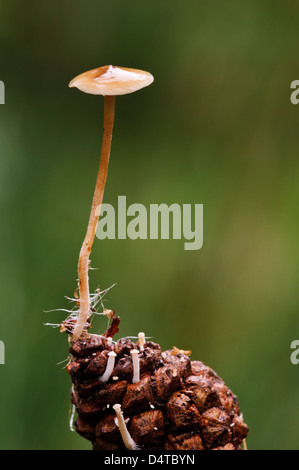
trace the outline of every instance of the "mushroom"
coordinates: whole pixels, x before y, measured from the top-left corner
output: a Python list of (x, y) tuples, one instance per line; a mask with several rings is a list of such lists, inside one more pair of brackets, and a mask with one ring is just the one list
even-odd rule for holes
[(110, 153), (115, 110), (115, 96), (132, 93), (151, 84), (154, 79), (150, 73), (141, 70), (119, 67), (108, 65), (91, 70), (81, 74), (76, 77), (70, 82), (69, 87), (76, 87), (83, 92), (91, 94), (104, 96), (104, 125), (100, 164), (92, 204), (91, 211), (86, 234), (80, 252), (78, 264), (79, 294), (80, 292), (79, 302), (80, 308), (75, 327), (73, 328), (72, 340), (78, 340), (85, 330), (90, 313), (90, 299), (88, 278), (89, 260), (94, 240), (102, 202), (107, 175)]
[(138, 335), (138, 340), (139, 338), (138, 342), (140, 350), (141, 351), (145, 350), (144, 349), (144, 345), (146, 341), (145, 340), (145, 334), (142, 332), (141, 331)]
[(136, 383), (139, 382), (140, 378), (140, 370), (139, 351), (136, 349), (134, 349), (130, 351), (130, 353), (132, 358), (133, 372), (133, 376), (132, 383)]
[(112, 351), (108, 353), (108, 358), (105, 371), (103, 375), (101, 376), (99, 380), (103, 383), (107, 382), (109, 379), (113, 371), (115, 363), (115, 359), (117, 355), (114, 351)]
[(116, 413), (117, 417), (117, 425), (126, 448), (130, 450), (139, 450), (138, 446), (132, 438), (126, 426), (126, 423), (124, 419), (120, 404), (115, 404), (113, 407)]

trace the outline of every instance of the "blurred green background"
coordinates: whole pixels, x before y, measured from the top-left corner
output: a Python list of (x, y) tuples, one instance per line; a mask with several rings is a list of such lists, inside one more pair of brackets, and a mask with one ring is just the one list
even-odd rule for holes
[[(244, 417), (250, 428), (249, 449), (299, 449), (299, 368), (290, 363), (290, 342), (299, 338), (298, 291), (299, 181), (299, 108), (290, 103), (290, 83), (299, 77), (298, 46), (298, 3), (292, 0), (208, 1), (199, 0), (173, 1), (99, 0), (30, 1), (2, 0), (0, 6), (0, 78), (6, 85), (6, 104), (0, 107), (1, 302), (0, 337), (6, 347), (6, 364), (0, 366), (0, 449), (90, 449), (89, 443), (69, 430), (70, 379), (64, 368), (68, 352), (67, 337), (43, 323), (59, 323), (66, 317), (62, 312), (44, 313), (54, 308), (70, 308), (65, 296), (72, 296), (76, 285), (78, 255), (86, 228), (99, 160), (104, 99), (68, 89), (68, 82), (77, 74), (102, 65), (111, 64), (148, 70), (156, 77), (153, 85), (137, 93), (116, 98), (116, 118), (105, 202), (115, 204), (119, 195), (127, 195), (127, 203), (204, 204), (204, 245), (200, 251), (183, 251), (183, 240), (95, 240), (92, 257), (91, 289), (118, 284), (106, 296), (106, 305), (122, 317), (121, 336), (132, 336), (143, 330), (164, 348), (178, 347), (192, 350), (192, 358), (204, 361), (219, 373), (239, 398)], [(106, 327), (106, 321), (99, 318), (92, 332), (102, 332)]]

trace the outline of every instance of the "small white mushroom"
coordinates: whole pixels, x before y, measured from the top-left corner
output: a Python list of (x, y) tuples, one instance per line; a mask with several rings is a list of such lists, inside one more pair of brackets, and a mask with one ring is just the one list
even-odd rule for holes
[(100, 381), (103, 382), (107, 382), (109, 379), (113, 371), (115, 363), (115, 357), (118, 355), (114, 352), (112, 351), (108, 353), (108, 358), (105, 372), (104, 373), (100, 378)]
[(74, 432), (75, 430), (74, 426), (74, 422), (76, 410), (75, 405), (72, 405), (72, 407), (70, 413), (69, 426), (71, 431)]
[(126, 426), (126, 422), (124, 419), (123, 414), (121, 410), (121, 405), (116, 403), (113, 407), (114, 411), (115, 410), (117, 418), (117, 425), (124, 443), (127, 449), (132, 450), (139, 450), (138, 446), (132, 438)]
[(140, 351), (143, 351), (144, 349), (144, 345), (146, 341), (145, 340), (145, 334), (142, 332), (141, 331), (138, 335), (139, 340), (139, 344), (138, 342), (140, 349)]
[(110, 347), (112, 344), (112, 337), (108, 337), (107, 340), (107, 345)]
[(140, 378), (140, 372), (139, 355), (139, 351), (136, 349), (134, 349), (130, 351), (131, 357), (132, 355), (133, 373), (133, 377), (132, 382), (135, 383), (139, 382)]

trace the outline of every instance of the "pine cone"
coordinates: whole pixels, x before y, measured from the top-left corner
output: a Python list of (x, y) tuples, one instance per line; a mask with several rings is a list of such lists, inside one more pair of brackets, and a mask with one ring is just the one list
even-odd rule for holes
[[(78, 415), (75, 426), (78, 433), (92, 442), (93, 450), (125, 450), (120, 420), (122, 416), (124, 425), (132, 443), (144, 450), (242, 450), (241, 444), (248, 434), (248, 427), (243, 421), (237, 398), (213, 370), (198, 361), (191, 361), (184, 351), (180, 351), (176, 348), (163, 352), (158, 344), (148, 341), (142, 347), (128, 339), (123, 338), (113, 344), (105, 336), (88, 335), (70, 345), (70, 359), (67, 368), (73, 382), (72, 400)], [(131, 350), (138, 350), (140, 376), (137, 382), (133, 383), (134, 374)], [(115, 404), (119, 404), (123, 415), (116, 414)]]

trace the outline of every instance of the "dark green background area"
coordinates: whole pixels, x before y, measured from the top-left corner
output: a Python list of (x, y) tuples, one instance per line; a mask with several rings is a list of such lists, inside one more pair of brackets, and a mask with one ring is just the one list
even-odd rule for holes
[[(79, 73), (106, 64), (148, 69), (156, 77), (153, 85), (134, 94), (116, 98), (116, 118), (105, 202), (115, 204), (119, 195), (126, 195), (128, 204), (139, 202), (148, 207), (152, 203), (204, 204), (204, 245), (200, 251), (184, 251), (183, 240), (95, 240), (92, 256), (91, 290), (117, 284), (107, 295), (105, 305), (121, 316), (121, 336), (135, 336), (143, 330), (164, 348), (192, 349), (192, 358), (204, 361), (219, 373), (239, 398), (244, 417), (250, 428), (249, 449), (299, 449), (299, 367), (290, 363), (290, 343), (299, 337), (298, 293), (299, 184), (299, 108), (290, 103), (290, 82), (299, 78), (298, 31), (299, 3), (292, 0), (205, 1), (201, 0), (172, 1), (92, 0), (36, 1), (2, 0), (0, 7), (0, 78), (6, 85), (6, 104), (0, 107), (0, 233), (1, 253), (0, 274), (1, 296), (0, 336), (6, 347), (6, 365), (0, 365), (0, 449), (89, 449), (90, 444), (69, 430), (70, 379), (64, 368), (68, 353), (67, 337), (42, 324), (62, 322), (64, 312), (44, 313), (55, 308), (70, 308), (65, 296), (74, 296), (78, 255), (86, 228), (99, 160), (104, 98), (85, 94), (66, 86)], [(93, 328), (95, 333), (105, 330), (107, 321), (99, 318)]]

